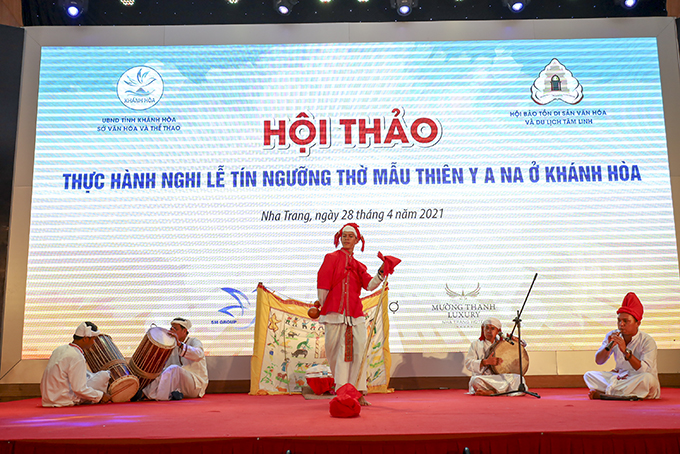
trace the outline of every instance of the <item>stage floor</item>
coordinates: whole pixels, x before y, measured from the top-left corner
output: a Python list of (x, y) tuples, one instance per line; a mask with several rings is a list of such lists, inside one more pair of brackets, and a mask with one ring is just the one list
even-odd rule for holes
[(203, 398), (169, 402), (147, 402), (82, 406), (63, 408), (42, 408), (38, 399), (0, 403), (0, 454), (75, 452), (76, 446), (88, 445), (88, 454), (96, 452), (162, 452), (188, 446), (210, 453), (275, 452), (308, 453), (383, 452), (422, 452), (435, 453), (462, 452), (467, 446), (471, 453), (523, 453), (598, 452), (635, 453), (639, 452), (680, 453), (680, 389), (663, 388), (661, 399), (650, 401), (590, 401), (584, 388), (571, 389), (536, 389), (541, 397), (471, 397), (462, 390), (399, 391), (389, 394), (369, 395), (370, 407), (364, 407), (359, 418), (339, 419), (330, 417), (328, 400), (306, 400), (300, 395), (274, 396), (251, 396), (243, 394), (209, 394)]

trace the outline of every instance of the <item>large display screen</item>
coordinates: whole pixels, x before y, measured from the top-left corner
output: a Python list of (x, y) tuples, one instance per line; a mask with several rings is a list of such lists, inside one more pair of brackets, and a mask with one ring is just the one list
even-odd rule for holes
[(81, 321), (91, 320), (112, 337), (123, 353), (130, 356), (152, 322), (165, 327), (174, 316), (188, 317), (210, 356), (250, 355), (252, 351), (256, 285), (260, 282), (281, 296), (308, 302), (316, 300), (316, 274), (325, 254), (334, 250), (333, 236), (346, 222), (357, 222), (367, 243), (354, 254), (373, 274), (381, 264), (377, 252), (402, 259), (389, 281), (390, 346), (393, 353), (466, 351), (486, 316), (500, 317), (507, 333), (524, 300), (522, 334), (533, 351), (593, 350), (615, 324), (615, 312), (627, 291), (636, 291), (645, 307), (642, 329), (653, 335), (661, 349), (676, 347), (680, 286), (657, 47), (656, 38), (134, 47), (42, 47), (22, 358), (44, 358), (67, 339)]

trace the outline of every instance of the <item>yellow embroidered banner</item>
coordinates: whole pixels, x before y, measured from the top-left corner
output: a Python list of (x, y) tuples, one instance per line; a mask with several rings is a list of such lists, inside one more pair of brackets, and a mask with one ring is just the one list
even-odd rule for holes
[[(320, 364), (327, 365), (324, 338), (324, 325), (308, 317), (307, 311), (313, 305), (290, 299), (283, 299), (259, 283), (257, 291), (257, 301), (253, 356), (251, 360), (251, 380), (250, 395), (259, 395), (301, 393), (302, 386), (306, 385), (305, 374), (308, 368)], [(366, 321), (367, 331), (373, 327), (373, 335), (367, 334), (371, 340), (365, 363), (369, 393), (388, 392), (391, 361), (389, 349), (389, 321), (387, 313), (388, 297), (388, 287), (382, 294), (378, 291), (362, 299)]]

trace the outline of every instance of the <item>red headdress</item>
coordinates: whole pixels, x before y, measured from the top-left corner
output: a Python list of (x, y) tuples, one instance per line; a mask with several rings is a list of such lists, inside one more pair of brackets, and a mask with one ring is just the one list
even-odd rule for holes
[(627, 313), (631, 315), (638, 321), (642, 320), (644, 310), (643, 306), (638, 298), (635, 293), (629, 292), (624, 298), (621, 307), (617, 310), (617, 314)]
[(347, 228), (352, 228), (358, 240), (360, 240), (362, 243), (361, 251), (364, 251), (365, 242), (364, 237), (360, 234), (359, 227), (356, 223), (346, 223), (335, 235), (334, 240), (334, 244), (336, 247), (339, 245), (340, 237), (342, 236), (342, 232)]

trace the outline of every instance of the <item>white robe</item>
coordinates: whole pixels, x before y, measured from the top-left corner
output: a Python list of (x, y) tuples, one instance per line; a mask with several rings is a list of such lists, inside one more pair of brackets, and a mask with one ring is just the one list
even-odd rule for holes
[[(657, 361), (657, 345), (653, 338), (644, 332), (639, 331), (625, 348), (632, 351), (633, 355), (641, 361), (641, 367), (637, 370), (627, 361), (617, 345), (613, 346), (607, 359), (613, 354), (615, 361), (615, 370), (610, 372), (590, 371), (584, 375), (584, 380), (590, 390), (596, 390), (607, 395), (616, 396), (635, 396), (639, 398), (656, 399), (660, 398), (660, 385), (658, 380)], [(608, 343), (608, 338), (615, 331), (610, 331), (606, 336), (597, 353), (603, 351)]]
[(182, 347), (175, 347), (167, 361), (163, 372), (142, 391), (151, 400), (169, 400), (172, 391), (181, 391), (184, 397), (191, 398), (202, 397), (205, 393), (208, 383), (207, 363), (202, 343), (197, 338), (187, 338)]
[(86, 360), (80, 347), (72, 343), (61, 346), (54, 350), (49, 360), (41, 380), (40, 386), (43, 407), (60, 407), (71, 406), (86, 403), (95, 403), (100, 401), (109, 384), (110, 376), (109, 371), (101, 371), (93, 374), (87, 370)]
[[(469, 384), (469, 394), (475, 394), (476, 391), (492, 391), (496, 393), (502, 393), (519, 389), (521, 377), (517, 374), (494, 374), (489, 367), (481, 365), (482, 360), (485, 359), (493, 343), (489, 341), (479, 339), (472, 342), (465, 359), (465, 366), (472, 374)], [(526, 391), (528, 389), (525, 384)]]

